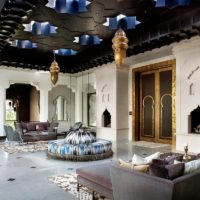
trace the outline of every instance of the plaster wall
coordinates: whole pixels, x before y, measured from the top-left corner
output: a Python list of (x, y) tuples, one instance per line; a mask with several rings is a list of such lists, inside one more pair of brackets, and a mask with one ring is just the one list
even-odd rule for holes
[[(4, 131), (3, 126), (5, 122), (5, 109), (6, 89), (9, 88), (10, 84), (19, 83), (24, 83), (29, 84), (36, 87), (37, 89), (40, 93), (40, 121), (47, 121), (48, 119), (48, 91), (49, 91), (54, 87), (51, 82), (50, 80), (50, 76), (49, 72), (39, 71), (29, 70), (24, 69), (1, 66), (0, 67), (0, 78), (1, 82), (0, 87), (0, 114), (1, 112), (0, 119), (0, 136), (1, 136), (5, 135)], [(72, 89), (76, 88), (76, 79), (75, 77), (71, 77), (71, 78), (67, 75), (62, 74), (60, 73), (59, 79), (57, 85), (70, 85)]]
[(192, 134), (189, 125), (189, 116), (191, 111), (197, 108), (198, 105), (200, 105), (200, 83), (199, 79), (200, 75), (200, 58), (199, 54), (200, 50), (200, 37), (196, 37), (189, 40), (184, 41), (178, 44), (173, 48), (173, 52), (176, 58), (176, 63), (177, 73), (176, 71), (177, 99), (176, 110), (177, 114), (176, 123), (176, 150), (183, 150), (184, 143), (187, 143), (189, 147), (189, 151), (199, 153), (200, 151), (200, 134)]
[[(116, 67), (115, 63), (111, 63), (101, 67), (95, 71), (96, 79), (97, 101), (97, 137), (111, 140), (116, 141), (127, 139), (128, 134), (128, 66)], [(106, 108), (111, 115), (111, 127), (103, 127), (102, 115)]]
[(49, 106), (48, 119), (50, 121), (54, 121), (54, 116), (56, 112), (56, 106), (54, 102), (55, 100), (58, 96), (62, 96), (66, 99), (67, 103), (67, 107), (65, 113), (66, 111), (67, 120), (62, 120), (64, 121), (59, 120), (59, 125), (58, 132), (62, 132), (68, 130), (71, 125), (74, 124), (75, 118), (75, 93), (74, 93), (65, 85), (57, 85), (56, 87), (52, 88), (52, 89), (49, 93), (48, 108)]

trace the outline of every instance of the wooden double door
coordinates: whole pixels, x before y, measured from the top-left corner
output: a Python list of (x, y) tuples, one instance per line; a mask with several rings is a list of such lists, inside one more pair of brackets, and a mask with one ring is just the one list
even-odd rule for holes
[(144, 71), (137, 74), (137, 83), (138, 81), (137, 88), (138, 93), (137, 98), (138, 105), (137, 111), (138, 123), (137, 128), (138, 126), (138, 134), (139, 140), (151, 141), (155, 142), (170, 143), (172, 142), (172, 135), (173, 130), (172, 123), (172, 115), (173, 117), (172, 108), (173, 104), (172, 91), (172, 67), (167, 67), (165, 68), (161, 68), (148, 71)]

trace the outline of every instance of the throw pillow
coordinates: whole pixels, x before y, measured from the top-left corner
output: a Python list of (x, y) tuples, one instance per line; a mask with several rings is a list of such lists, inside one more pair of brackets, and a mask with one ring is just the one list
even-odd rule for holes
[(45, 130), (45, 126), (42, 124), (36, 124), (36, 130), (39, 131), (44, 131)]
[(27, 129), (27, 123), (23, 122), (21, 122), (21, 125), (22, 129)]
[(149, 172), (150, 174), (154, 176), (157, 176), (158, 177), (167, 179), (168, 178), (168, 174), (167, 170), (164, 165), (157, 165), (152, 163), (151, 165), (150, 163)]
[(184, 163), (182, 161), (174, 160), (174, 163), (172, 164)]
[(157, 152), (153, 154), (144, 158), (136, 154), (133, 155), (132, 162), (133, 165), (142, 165), (149, 164), (151, 163), (153, 159), (158, 159), (160, 156), (160, 152)]
[(196, 160), (195, 160), (188, 162), (185, 163), (185, 167), (184, 174), (188, 174), (198, 169), (200, 169), (200, 159)]
[(132, 164), (135, 165), (142, 165), (147, 164), (145, 158), (142, 157), (136, 154), (134, 154), (132, 158)]
[(149, 165), (135, 165), (137, 166), (133, 166), (133, 170), (141, 172), (146, 173), (149, 171)]
[(120, 166), (128, 169), (133, 169), (133, 170), (145, 173), (147, 173), (149, 169), (149, 165), (139, 165), (133, 166), (131, 162), (127, 162), (121, 159), (118, 159), (118, 162)]
[(118, 162), (120, 166), (126, 168), (131, 169), (132, 167), (132, 163), (130, 162), (125, 162), (124, 160), (120, 159), (118, 159)]
[(174, 164), (174, 161), (177, 160), (178, 161), (182, 161), (183, 159), (183, 155), (171, 155), (173, 156), (169, 156), (165, 158), (165, 161), (169, 164)]
[(33, 123), (27, 123), (27, 130), (30, 131), (35, 131), (36, 129), (36, 125)]
[(24, 128), (22, 131), (24, 135), (25, 134), (29, 131), (28, 130)]
[(168, 175), (168, 179), (172, 180), (181, 176), (184, 174), (184, 163), (179, 163), (175, 164), (167, 165), (164, 167), (167, 169)]
[(172, 180), (183, 175), (184, 173), (184, 163), (177, 163), (179, 164), (163, 165), (159, 165), (151, 164), (149, 168), (149, 170), (150, 174), (155, 176), (163, 178)]
[(159, 165), (164, 166), (162, 165), (167, 165), (168, 163), (163, 159), (153, 159), (152, 162), (152, 164)]
[(145, 159), (148, 164), (152, 162), (153, 159), (157, 159), (160, 158), (160, 154), (162, 153), (159, 152), (157, 152), (153, 154), (145, 158)]

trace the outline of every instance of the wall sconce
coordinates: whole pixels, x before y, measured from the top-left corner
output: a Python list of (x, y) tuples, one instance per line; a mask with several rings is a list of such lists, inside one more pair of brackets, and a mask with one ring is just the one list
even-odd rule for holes
[(128, 48), (128, 40), (125, 33), (122, 29), (119, 29), (115, 34), (115, 35), (112, 41), (113, 43), (112, 47), (114, 51), (115, 57), (115, 63), (118, 65), (123, 65), (125, 62), (126, 55), (126, 51)]
[(56, 84), (58, 80), (58, 76), (60, 71), (60, 69), (57, 62), (56, 63), (55, 57), (55, 53), (54, 56), (54, 60), (51, 64), (50, 68), (51, 80), (54, 85)]

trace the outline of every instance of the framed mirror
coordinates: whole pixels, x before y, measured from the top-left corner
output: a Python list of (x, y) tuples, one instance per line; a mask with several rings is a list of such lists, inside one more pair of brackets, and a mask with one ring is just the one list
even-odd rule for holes
[(68, 121), (67, 105), (67, 99), (63, 96), (59, 95), (61, 96), (59, 96), (55, 99), (53, 103), (54, 103), (55, 107), (55, 111), (54, 120), (57, 121)]

